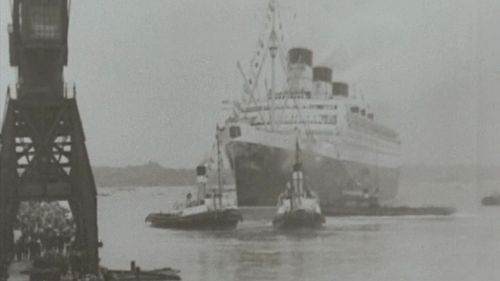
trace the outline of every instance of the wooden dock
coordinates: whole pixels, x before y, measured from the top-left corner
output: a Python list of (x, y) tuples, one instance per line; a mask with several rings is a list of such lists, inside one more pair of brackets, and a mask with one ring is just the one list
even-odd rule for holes
[[(115, 281), (157, 281), (180, 280), (179, 271), (170, 268), (156, 269), (158, 270), (143, 271), (133, 263), (131, 270), (111, 270), (101, 269), (101, 279)], [(32, 262), (28, 261), (22, 261), (18, 262), (13, 262), (9, 267), (8, 271), (9, 277), (6, 281), (30, 281), (30, 273), (33, 279), (34, 273), (38, 276), (34, 279), (41, 280), (45, 280), (45, 278), (40, 279), (42, 272), (46, 277), (50, 270), (51, 269), (38, 268), (34, 268)], [(67, 275), (61, 276), (56, 280), (67, 281), (73, 280), (71, 275)], [(59, 275), (59, 271), (56, 271)]]

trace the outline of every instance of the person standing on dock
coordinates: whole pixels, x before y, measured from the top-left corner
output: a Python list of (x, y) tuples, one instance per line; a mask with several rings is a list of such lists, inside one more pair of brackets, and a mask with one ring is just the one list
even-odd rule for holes
[(41, 245), (40, 240), (34, 237), (32, 237), (28, 245), (30, 253), (30, 259), (33, 260), (40, 256), (41, 252)]
[(79, 264), (79, 260), (77, 256), (76, 252), (73, 248), (70, 252), (69, 258), (71, 273), (74, 281), (75, 280), (79, 278), (80, 267)]
[(10, 262), (9, 254), (5, 253), (0, 253), (0, 281), (5, 281), (9, 279), (8, 270), (8, 269)]

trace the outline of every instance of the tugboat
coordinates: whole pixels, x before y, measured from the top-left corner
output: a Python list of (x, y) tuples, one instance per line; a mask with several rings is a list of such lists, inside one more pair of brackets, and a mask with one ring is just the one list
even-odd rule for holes
[(321, 211), (318, 197), (310, 188), (304, 184), (304, 179), (300, 157), (300, 149), (298, 139), (296, 145), (296, 149), (295, 162), (293, 166), (292, 179), (287, 184), (286, 190), (278, 197), (278, 207), (277, 212), (273, 220), (273, 226), (279, 228), (311, 228), (320, 227), (326, 221)]
[(203, 229), (203, 228), (212, 229), (218, 229), (235, 228), (242, 219), (242, 214), (238, 209), (234, 201), (225, 196), (221, 172), (222, 168), (222, 160), (220, 148), (220, 140), (219, 136), (220, 130), (217, 126), (217, 132), (216, 136), (217, 144), (217, 167), (218, 183), (217, 188), (207, 189), (208, 178), (206, 165), (201, 165), (196, 168), (198, 190), (197, 191), (197, 197), (193, 199), (191, 192), (186, 195), (186, 202), (182, 204), (178, 204), (177, 208), (171, 213), (152, 213), (147, 216), (146, 220), (152, 227), (166, 228)]
[(500, 206), (500, 194), (497, 192), (495, 192), (495, 193), (489, 196), (484, 197), (481, 201), (482, 205), (485, 206)]

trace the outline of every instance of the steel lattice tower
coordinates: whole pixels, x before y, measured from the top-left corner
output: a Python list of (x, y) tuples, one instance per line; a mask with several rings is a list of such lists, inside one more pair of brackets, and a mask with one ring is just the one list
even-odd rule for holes
[(18, 69), (18, 83), (14, 90), (8, 92), (1, 135), (0, 164), (0, 256), (13, 252), (13, 227), (20, 202), (34, 200), (64, 200), (69, 202), (77, 227), (76, 242), (83, 255), (87, 273), (98, 273), (98, 242), (96, 188), (87, 153), (84, 134), (75, 95), (68, 95), (64, 81), (63, 72), (68, 56), (68, 27), (69, 21), (68, 0), (14, 0), (12, 13), (13, 23), (9, 26), (10, 64)]

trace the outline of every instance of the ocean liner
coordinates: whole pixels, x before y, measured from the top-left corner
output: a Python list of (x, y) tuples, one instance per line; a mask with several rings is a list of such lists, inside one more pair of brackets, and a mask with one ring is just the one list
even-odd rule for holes
[[(297, 138), (302, 149), (303, 168), (308, 176), (305, 180), (315, 187), (323, 206), (345, 206), (367, 201), (385, 205), (390, 203), (397, 195), (400, 164), (400, 149), (401, 143), (398, 133), (378, 122), (367, 101), (349, 93), (349, 83), (332, 81), (332, 69), (327, 66), (317, 66), (313, 64), (313, 52), (306, 48), (285, 48), (280, 14), (277, 0), (269, 0), (266, 29), (258, 43), (258, 49), (250, 63), (250, 71), (245, 71), (239, 62), (238, 67), (244, 81), (243, 96), (230, 104), (231, 112), (225, 122), (223, 134), (224, 149), (234, 174), (238, 201), (240, 206), (272, 206), (280, 193), (285, 187), (294, 162), (294, 151)], [(269, 70), (267, 78), (263, 78), (265, 64)], [(270, 88), (267, 82), (270, 78)]]

